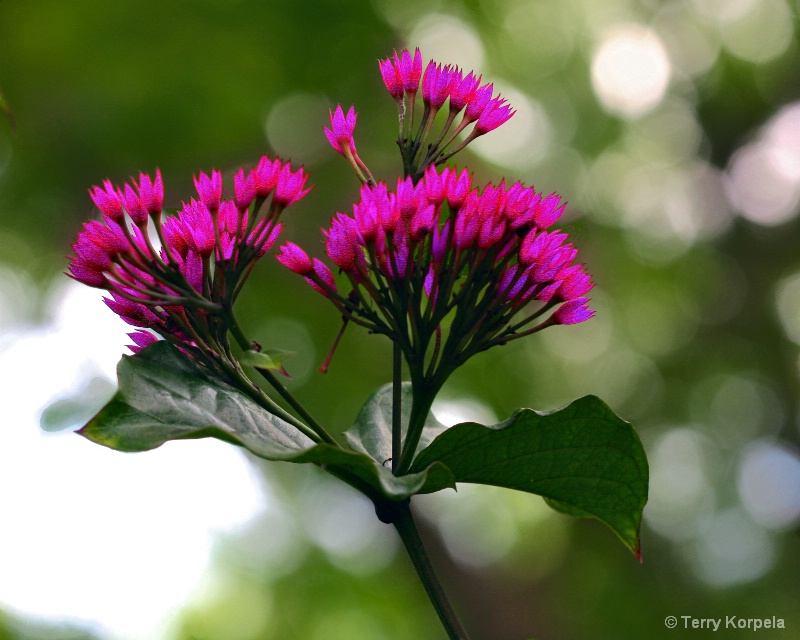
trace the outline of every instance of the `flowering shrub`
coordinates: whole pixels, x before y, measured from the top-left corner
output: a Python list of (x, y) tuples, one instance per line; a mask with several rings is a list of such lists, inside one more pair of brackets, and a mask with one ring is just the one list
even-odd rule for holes
[[(397, 104), (402, 174), (390, 182), (376, 181), (355, 145), (356, 110), (336, 107), (324, 132), (334, 151), (346, 158), (362, 185), (351, 214), (336, 212), (323, 236), (329, 265), (290, 241), (281, 246), (275, 258), (331, 302), (343, 319), (389, 338), (393, 349), (392, 382), (373, 393), (342, 440), (327, 431), (280, 382), (286, 353), (248, 339), (232, 307), (257, 261), (274, 246), (283, 228), (282, 211), (308, 194), (306, 172), (265, 156), (249, 172), (242, 168), (233, 176), (233, 196), (224, 200), (223, 176), (217, 170), (193, 178), (198, 195), (172, 215), (165, 215), (163, 180), (160, 171), (118, 188), (107, 181), (88, 192), (103, 218), (86, 223), (75, 241), (68, 276), (109, 293), (105, 304), (137, 330), (130, 333), (132, 355), (119, 362), (119, 393), (78, 433), (96, 442), (123, 451), (147, 451), (170, 439), (215, 437), (237, 444), (265, 459), (315, 463), (372, 499), (379, 519), (396, 527), (450, 638), (467, 637), (428, 562), (409, 507), (411, 497), (470, 482), (508, 487), (542, 495), (560, 512), (602, 519), (638, 556), (640, 515), (647, 496), (647, 462), (634, 430), (591, 395), (550, 414), (521, 409), (499, 425), (460, 424), (446, 430), (429, 412), (435, 398), (452, 373), (474, 355), (553, 326), (581, 323), (594, 315), (586, 295), (594, 285), (567, 234), (552, 228), (566, 208), (557, 194), (544, 195), (521, 183), (476, 185), (470, 172), (444, 163), (476, 138), (504, 124), (514, 113), (509, 104), (476, 74), (431, 61), (423, 71), (419, 49), (378, 61), (383, 83)], [(282, 404), (250, 377), (253, 370), (264, 379)], [(423, 107), (417, 123), (416, 104), (420, 86)], [(402, 382), (404, 364), (410, 381)]]

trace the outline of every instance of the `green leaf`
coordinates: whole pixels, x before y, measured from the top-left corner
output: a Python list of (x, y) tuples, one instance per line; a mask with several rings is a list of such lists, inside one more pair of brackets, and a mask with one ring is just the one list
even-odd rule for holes
[[(393, 395), (392, 384), (387, 384), (376, 390), (361, 409), (354, 424), (344, 435), (351, 447), (368, 455), (378, 462), (383, 463), (392, 458), (392, 417)], [(417, 452), (430, 444), (434, 438), (448, 429), (429, 413), (417, 448)], [(404, 439), (408, 426), (412, 403), (412, 386), (410, 382), (403, 382), (401, 392), (401, 414), (402, 434)]]
[(295, 352), (278, 349), (266, 349), (259, 351), (251, 350), (245, 351), (239, 359), (240, 364), (251, 366), (257, 369), (275, 370), (287, 377), (290, 377), (283, 364), (287, 359), (295, 355)]
[(116, 450), (132, 452), (151, 450), (171, 440), (213, 437), (241, 446), (264, 459), (316, 464), (376, 500), (383, 498), (401, 500), (432, 486), (453, 486), (452, 476), (443, 465), (436, 465), (429, 471), (396, 477), (365, 454), (325, 444), (316, 444), (288, 423), (266, 411), (248, 396), (221, 380), (211, 377), (190, 359), (166, 341), (160, 341), (132, 356), (123, 356), (118, 366), (119, 389), (107, 405), (77, 433), (93, 441)]
[(438, 461), (450, 468), (456, 481), (491, 485), (520, 490), (544, 496), (553, 508), (572, 515), (596, 518), (607, 524), (638, 557), (640, 548), (639, 533), (642, 510), (648, 498), (648, 464), (641, 442), (631, 425), (615, 415), (607, 405), (594, 396), (586, 396), (557, 411), (542, 413), (527, 409), (518, 410), (505, 422), (490, 427), (470, 422), (456, 425), (435, 439), (432, 444), (419, 453), (410, 471), (416, 472)]

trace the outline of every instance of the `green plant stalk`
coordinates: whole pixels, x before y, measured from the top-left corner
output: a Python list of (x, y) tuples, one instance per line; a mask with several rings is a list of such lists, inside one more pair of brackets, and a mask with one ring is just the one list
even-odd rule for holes
[(399, 340), (393, 341), (393, 388), (392, 411), (392, 472), (396, 473), (399, 465), (402, 448), (402, 361), (401, 346)]
[(393, 523), (410, 557), (416, 571), (442, 624), (446, 631), (450, 640), (468, 640), (467, 634), (456, 615), (449, 601), (430, 561), (420, 536), (410, 508), (410, 501), (406, 500), (392, 504)]
[[(275, 376), (271, 371), (263, 369), (256, 369), (269, 383), (287, 403), (291, 406), (310, 428), (322, 441), (335, 446), (340, 446), (338, 442), (319, 424)], [(245, 351), (251, 348), (251, 343), (246, 337), (233, 316), (229, 311), (227, 314), (228, 325), (240, 348)]]

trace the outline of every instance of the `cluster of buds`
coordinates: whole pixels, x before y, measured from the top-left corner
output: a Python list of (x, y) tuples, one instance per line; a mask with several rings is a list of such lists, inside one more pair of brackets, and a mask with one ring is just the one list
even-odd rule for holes
[(428, 168), (416, 185), (411, 177), (398, 179), (394, 193), (384, 183), (363, 186), (352, 216), (337, 212), (324, 236), (327, 256), (349, 278), (349, 295), (340, 294), (329, 268), (291, 242), (281, 247), (278, 261), (306, 278), (309, 284), (332, 301), (345, 318), (399, 342), (409, 366), (412, 383), (439, 387), (454, 369), (478, 352), (531, 334), (554, 324), (575, 324), (593, 317), (585, 295), (593, 286), (582, 264), (574, 263), (578, 251), (567, 241), (567, 233), (546, 230), (560, 218), (565, 207), (555, 193), (545, 197), (519, 182), (507, 187), (504, 182), (476, 189), (467, 170)]
[[(411, 176), (418, 180), (428, 166), (442, 164), (476, 138), (499, 127), (513, 116), (514, 112), (505, 100), (499, 95), (493, 97), (493, 84), (481, 84), (481, 77), (471, 72), (465, 75), (457, 66), (443, 65), (431, 60), (422, 74), (422, 58), (418, 48), (413, 55), (407, 50), (379, 62), (379, 68), (385, 86), (398, 105), (399, 119), (399, 133), (398, 144), (402, 154), (406, 177)], [(435, 118), (447, 101), (448, 112), (440, 133), (434, 142), (425, 146)], [(424, 112), (419, 125), (414, 134), (414, 118), (416, 98), (421, 80)], [(454, 150), (446, 151), (448, 147), (462, 131), (474, 122), (474, 127), (462, 142)], [(453, 131), (450, 130), (457, 116), (463, 112), (461, 119)], [(410, 110), (410, 118), (405, 117)]]
[(160, 171), (156, 171), (155, 180), (141, 173), (138, 181), (118, 189), (108, 180), (90, 190), (90, 196), (102, 214), (102, 221), (94, 220), (85, 224), (74, 245), (68, 275), (85, 284), (109, 291), (105, 303), (124, 320), (139, 330), (129, 334), (134, 343), (130, 348), (135, 352), (157, 339), (157, 334), (175, 343), (202, 362), (213, 362), (215, 353), (224, 343), (232, 306), (255, 262), (271, 248), (283, 228), (279, 220), (281, 211), (309, 193), (305, 186), (307, 176), (303, 169), (292, 171), (290, 164), (264, 157), (247, 173), (242, 167), (234, 176), (234, 194), (232, 199), (223, 199), (223, 180), (220, 172), (200, 173), (194, 180), (198, 197), (187, 202), (172, 216), (163, 216), (164, 189)]

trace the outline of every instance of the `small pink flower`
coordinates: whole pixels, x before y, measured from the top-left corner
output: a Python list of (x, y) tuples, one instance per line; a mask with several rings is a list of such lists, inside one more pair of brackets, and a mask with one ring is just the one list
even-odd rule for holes
[(273, 201), (288, 206), (298, 201), (310, 192), (311, 188), (303, 189), (308, 176), (302, 167), (293, 173), (290, 164), (286, 163), (282, 168), (278, 176), (277, 186), (273, 195)]
[(164, 193), (163, 183), (160, 169), (156, 169), (155, 181), (152, 181), (148, 175), (140, 173), (138, 189), (140, 202), (143, 209), (150, 215), (157, 215), (161, 213), (163, 207)]
[(456, 71), (454, 75), (452, 86), (450, 93), (450, 101), (449, 106), (451, 111), (458, 114), (473, 98), (480, 83), (480, 77), (476, 77), (471, 71), (466, 77), (462, 77), (461, 71)]
[(322, 286), (311, 277), (307, 275), (305, 278), (309, 285), (324, 296), (330, 297), (330, 292), (336, 293), (337, 290), (334, 277), (329, 268), (322, 262), (318, 258), (313, 258), (313, 272), (316, 277), (324, 286)]
[(540, 228), (547, 228), (556, 222), (562, 215), (566, 207), (566, 203), (559, 205), (561, 199), (557, 194), (553, 193), (548, 196), (536, 204), (533, 218), (536, 225)]
[(426, 105), (429, 104), (432, 108), (437, 109), (441, 107), (448, 98), (454, 77), (453, 71), (449, 65), (443, 67), (431, 60), (426, 68), (422, 83), (423, 87), (423, 100)]
[(587, 307), (589, 299), (585, 297), (579, 297), (566, 302), (555, 311), (552, 317), (554, 322), (558, 324), (576, 324), (592, 318), (595, 312)]
[(515, 113), (503, 98), (497, 98), (490, 101), (482, 111), (475, 126), (475, 132), (479, 135), (487, 133), (499, 127), (511, 118)]
[(112, 220), (119, 221), (124, 218), (123, 204), (117, 192), (112, 184), (109, 180), (104, 180), (102, 189), (95, 185), (89, 192), (90, 196), (94, 203), (105, 217)]
[(324, 126), (324, 132), (333, 149), (339, 153), (345, 155), (344, 149), (348, 147), (354, 156), (356, 151), (353, 135), (356, 124), (357, 115), (352, 105), (348, 111), (345, 117), (341, 105), (337, 105), (335, 112), (330, 112), (331, 130)]
[(395, 68), (406, 93), (415, 94), (418, 90), (422, 69), (422, 59), (420, 50), (416, 47), (413, 59), (408, 50), (403, 50), (400, 56), (395, 52), (394, 57)]
[(468, 102), (465, 114), (465, 118), (470, 122), (478, 119), (491, 100), (493, 90), (493, 84), (487, 84), (481, 86), (474, 91), (472, 96)]
[(404, 92), (403, 83), (400, 77), (397, 69), (392, 59), (389, 58), (379, 61), (379, 69), (384, 83), (391, 96), (397, 100), (402, 99)]
[(254, 172), (252, 171), (245, 173), (244, 168), (240, 168), (238, 172), (234, 175), (234, 197), (236, 205), (240, 210), (247, 209), (256, 197), (256, 189)]
[(137, 353), (146, 347), (158, 341), (158, 337), (151, 332), (144, 330), (138, 330), (140, 331), (132, 332), (127, 334), (134, 343), (133, 345), (128, 345), (128, 347), (132, 353)]
[(223, 185), (222, 184), (222, 176), (219, 171), (213, 170), (210, 177), (201, 171), (197, 177), (193, 177), (193, 181), (199, 197), (202, 203), (211, 210), (218, 209), (221, 201)]
[(280, 263), (292, 271), (301, 275), (306, 275), (314, 270), (314, 264), (305, 251), (293, 242), (288, 242), (280, 247), (280, 253), (275, 257)]
[(252, 173), (256, 196), (266, 198), (277, 186), (282, 166), (280, 159), (271, 160), (266, 156), (262, 156)]

